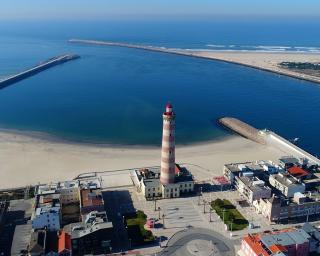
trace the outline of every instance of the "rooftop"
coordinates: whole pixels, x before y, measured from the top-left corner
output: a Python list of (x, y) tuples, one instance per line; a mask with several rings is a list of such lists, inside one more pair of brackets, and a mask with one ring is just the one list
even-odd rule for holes
[(299, 163), (299, 159), (296, 158), (292, 156), (284, 156), (280, 158), (279, 161), (285, 164), (297, 164)]
[(252, 191), (257, 191), (268, 190), (272, 191), (270, 190), (272, 189), (267, 186), (265, 186), (265, 182), (261, 180), (254, 176), (252, 177), (241, 176), (236, 178), (240, 180)]
[(262, 233), (256, 234), (249, 234), (242, 239), (249, 245), (256, 255), (267, 256), (278, 253), (287, 251), (287, 246), (307, 243), (309, 242), (310, 236), (302, 229), (290, 229), (286, 229), (274, 232), (266, 231)]
[(288, 171), (291, 175), (298, 178), (302, 178), (310, 175), (311, 174), (300, 167), (296, 166), (292, 166), (294, 167), (289, 168)]
[(268, 234), (263, 234), (259, 237), (265, 246), (269, 247), (275, 244), (280, 244), (284, 246), (287, 246), (295, 244), (301, 244), (305, 243), (309, 241), (310, 237), (303, 229), (290, 229), (286, 230), (282, 230)]
[[(145, 168), (137, 170), (135, 170), (135, 172), (140, 182), (143, 178), (143, 181), (145, 185), (150, 184), (150, 186), (154, 186), (155, 187), (159, 185), (160, 185), (160, 174), (161, 172), (160, 167), (156, 167), (152, 168)], [(190, 172), (184, 167), (179, 166), (181, 165), (176, 164), (175, 167), (175, 182), (182, 182), (193, 181), (194, 179)]]
[(82, 237), (102, 229), (109, 229), (113, 228), (112, 222), (109, 222), (107, 218), (106, 212), (102, 212), (94, 211), (88, 214), (85, 222), (73, 223), (65, 226), (65, 232), (66, 232), (70, 234), (72, 239)]
[(81, 206), (83, 207), (96, 206), (100, 206), (104, 205), (104, 203), (101, 191), (100, 189), (82, 189), (81, 192)]
[(91, 179), (83, 179), (79, 181), (79, 185), (81, 189), (100, 189), (101, 187), (101, 183), (99, 179), (98, 178), (95, 178)]
[(39, 185), (37, 189), (37, 194), (48, 194), (57, 193), (60, 191), (58, 190), (67, 189), (80, 186), (78, 181), (65, 181), (63, 182), (52, 183)]
[(274, 174), (269, 177), (273, 177), (276, 180), (281, 184), (287, 187), (294, 185), (300, 184), (291, 176), (292, 175), (282, 173), (277, 173), (279, 174)]

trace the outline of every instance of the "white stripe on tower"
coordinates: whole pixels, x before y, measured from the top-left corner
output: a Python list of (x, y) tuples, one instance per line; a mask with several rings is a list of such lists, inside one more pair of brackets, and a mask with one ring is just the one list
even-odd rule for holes
[(161, 169), (160, 180), (162, 184), (174, 183), (175, 173), (175, 115), (173, 111), (172, 105), (168, 103), (166, 106), (166, 110), (163, 114), (163, 132), (162, 141), (161, 164)]

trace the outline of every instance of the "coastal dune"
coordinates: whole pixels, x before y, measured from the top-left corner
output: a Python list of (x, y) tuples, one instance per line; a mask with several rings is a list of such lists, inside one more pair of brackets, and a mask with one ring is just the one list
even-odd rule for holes
[[(74, 178), (81, 173), (97, 171), (109, 171), (152, 166), (156, 166), (160, 164), (160, 156), (161, 150), (159, 147), (117, 146), (105, 145), (79, 144), (59, 141), (16, 133), (1, 131), (0, 136), (0, 189), (31, 185), (45, 182), (69, 180)], [(217, 175), (221, 175), (223, 165), (231, 162), (267, 159), (275, 161), (283, 154), (283, 152), (251, 141), (241, 137), (232, 135), (227, 138), (202, 144), (192, 145), (178, 146), (176, 150), (176, 159), (177, 163), (183, 163), (187, 164), (197, 180), (207, 180)]]

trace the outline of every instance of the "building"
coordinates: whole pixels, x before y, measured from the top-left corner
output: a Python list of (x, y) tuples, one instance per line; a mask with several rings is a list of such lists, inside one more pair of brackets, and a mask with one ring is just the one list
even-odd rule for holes
[(251, 162), (247, 162), (243, 163), (233, 163), (224, 165), (223, 170), (223, 174), (234, 186), (235, 180), (235, 178), (238, 177), (245, 172), (249, 172), (249, 171), (246, 165), (249, 164), (251, 164)]
[(104, 202), (101, 190), (99, 189), (91, 188), (87, 188), (85, 189), (81, 189), (80, 192), (80, 211), (82, 216), (84, 216), (92, 211), (103, 211), (104, 209)]
[(71, 236), (67, 233), (65, 231), (61, 231), (60, 236), (59, 234), (58, 247), (58, 255), (61, 256), (70, 256), (72, 255), (71, 240)]
[(111, 252), (111, 242), (114, 235), (112, 222), (108, 221), (107, 217), (106, 212), (101, 212), (95, 211), (89, 213), (85, 221), (77, 223), (73, 223), (68, 225), (64, 227), (64, 231), (70, 235), (71, 241), (71, 245), (72, 255), (100, 254), (107, 253)]
[(255, 161), (257, 162), (253, 162), (233, 163), (224, 165), (223, 170), (223, 175), (230, 181), (232, 185), (235, 185), (236, 177), (242, 176), (246, 176), (244, 174), (250, 174), (255, 176), (262, 180), (267, 179), (269, 175), (279, 173), (277, 172), (281, 172), (284, 170), (282, 168), (271, 161)]
[(272, 196), (271, 198), (267, 199), (265, 199), (261, 198), (260, 200), (256, 201), (254, 201), (253, 205), (255, 208), (257, 213), (261, 214), (271, 222), (275, 222), (279, 220), (279, 218), (281, 210), (281, 199), (278, 197)]
[(42, 194), (36, 196), (35, 211), (33, 212), (31, 220), (32, 220), (32, 227), (34, 230), (45, 229), (51, 231), (56, 231), (60, 230), (61, 216), (60, 194)]
[(281, 193), (287, 197), (293, 197), (295, 192), (299, 192), (304, 193), (305, 191), (305, 185), (298, 182), (295, 178), (288, 174), (283, 173), (280, 173), (276, 174), (270, 175), (269, 180), (270, 185), (281, 192)]
[(254, 176), (248, 176), (250, 177), (244, 176), (240, 176), (242, 177), (236, 177), (236, 180), (235, 185), (240, 194), (244, 196), (247, 201), (252, 204), (254, 200), (259, 200), (262, 198), (270, 198), (272, 190), (267, 186), (266, 186), (264, 181), (261, 180)]
[(265, 217), (270, 221), (275, 222), (288, 219), (299, 218), (304, 218), (308, 221), (309, 216), (316, 215), (320, 214), (320, 199), (319, 195), (307, 195), (297, 192), (292, 199), (282, 199), (278, 197), (273, 196), (272, 198), (266, 199), (261, 199), (253, 204), (257, 212), (261, 214)]
[(60, 194), (60, 202), (63, 206), (64, 205), (75, 203), (79, 204), (79, 181), (67, 181), (63, 182), (53, 183), (43, 185), (39, 185), (37, 188), (37, 194), (39, 195), (50, 194), (57, 193), (55, 194)]
[(50, 232), (46, 230), (37, 230), (32, 233), (31, 236), (30, 242), (28, 248), (28, 255), (37, 256), (44, 256), (42, 255), (50, 256), (54, 256), (58, 255), (57, 250), (57, 245), (58, 241), (57, 234), (56, 232)]
[(307, 233), (309, 234), (311, 238), (310, 242), (309, 251), (312, 252), (320, 254), (320, 229), (313, 226), (309, 223), (307, 222), (300, 228), (302, 229)]
[(137, 180), (137, 186), (138, 191), (142, 193), (147, 199), (164, 198), (170, 198), (179, 197), (185, 194), (192, 193), (194, 190), (194, 181), (193, 177), (187, 169), (176, 165), (175, 168), (175, 183), (167, 185), (164, 190), (160, 180), (160, 172), (161, 172), (159, 168), (152, 168), (136, 170), (134, 171), (134, 175)]
[(238, 255), (249, 256), (272, 256), (270, 255), (279, 256), (294, 256), (301, 255), (305, 256), (309, 255), (309, 246), (311, 238), (303, 229), (295, 229), (287, 229), (274, 232), (267, 232), (256, 234), (249, 234), (242, 239), (241, 245), (241, 249)]
[(0, 232), (3, 224), (4, 224), (5, 218), (9, 204), (9, 202), (7, 201), (1, 202), (0, 200)]
[(161, 164), (160, 168), (149, 168), (132, 171), (131, 177), (139, 192), (141, 192), (147, 199), (164, 198), (172, 198), (179, 197), (183, 194), (193, 192), (194, 190), (194, 179), (190, 172), (185, 168), (180, 166), (175, 163), (175, 114), (171, 104), (167, 104), (163, 116), (163, 132), (162, 141)]
[(292, 156), (284, 156), (279, 159), (279, 163), (282, 168), (286, 169), (291, 167), (300, 165), (300, 163), (299, 159), (296, 158)]
[(294, 166), (292, 167), (291, 167), (287, 169), (288, 173), (297, 179), (300, 180), (300, 181), (311, 177), (312, 175), (307, 171), (298, 166)]

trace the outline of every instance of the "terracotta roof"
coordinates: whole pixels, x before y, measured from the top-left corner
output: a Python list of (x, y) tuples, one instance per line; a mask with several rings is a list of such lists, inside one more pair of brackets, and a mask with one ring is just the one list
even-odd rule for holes
[(269, 248), (272, 253), (285, 252), (287, 252), (288, 251), (286, 247), (280, 244), (273, 244), (275, 245), (271, 245)]
[(179, 165), (175, 164), (175, 174), (178, 175), (180, 173), (181, 169)]
[(309, 172), (308, 172), (301, 168), (296, 166), (289, 168), (288, 171), (290, 174), (296, 177), (304, 177), (309, 175)]
[(268, 252), (262, 247), (262, 244), (261, 244), (259, 235), (252, 235), (248, 234), (247, 236), (242, 239), (250, 246), (250, 247), (254, 252), (256, 255), (265, 256), (269, 256)]
[(62, 231), (59, 237), (58, 246), (58, 253), (60, 253), (64, 251), (65, 250), (71, 250), (71, 238), (69, 234), (68, 234), (64, 231)]
[(101, 192), (100, 190), (96, 190), (85, 189), (81, 190), (81, 197), (82, 207), (93, 206), (100, 206), (104, 204)]

